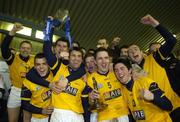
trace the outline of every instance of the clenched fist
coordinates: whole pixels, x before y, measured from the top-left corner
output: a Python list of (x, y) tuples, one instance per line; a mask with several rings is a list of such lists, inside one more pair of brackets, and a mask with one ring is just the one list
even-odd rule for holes
[(154, 18), (150, 15), (149, 14), (147, 15), (143, 17), (142, 17), (140, 22), (143, 24), (150, 25), (154, 27), (155, 27), (160, 24), (159, 23), (155, 18)]
[(150, 101), (154, 100), (154, 94), (150, 91), (146, 89), (141, 89), (140, 92), (141, 99), (142, 98), (145, 100)]
[(18, 23), (15, 23), (12, 29), (9, 33), (9, 35), (14, 36), (18, 30), (19, 31), (23, 29), (23, 28), (22, 24)]
[(68, 83), (67, 77), (66, 79), (64, 76), (61, 76), (59, 82), (58, 83), (58, 87), (59, 85), (60, 89), (65, 90), (66, 87)]

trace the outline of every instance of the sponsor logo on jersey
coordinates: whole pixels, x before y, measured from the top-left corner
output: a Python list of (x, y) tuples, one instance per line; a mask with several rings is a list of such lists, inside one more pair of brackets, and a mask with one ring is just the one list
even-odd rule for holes
[(78, 89), (76, 88), (74, 88), (69, 85), (68, 85), (64, 91), (65, 92), (74, 96), (76, 96), (78, 91)]
[(51, 90), (49, 90), (41, 94), (41, 97), (43, 101), (44, 101), (48, 100), (51, 96), (52, 93)]
[(104, 94), (105, 101), (113, 99), (121, 96), (121, 94), (120, 89), (116, 89), (105, 93)]
[(133, 114), (133, 118), (136, 120), (145, 120), (145, 114), (143, 110), (136, 110), (138, 111), (133, 111), (132, 114)]

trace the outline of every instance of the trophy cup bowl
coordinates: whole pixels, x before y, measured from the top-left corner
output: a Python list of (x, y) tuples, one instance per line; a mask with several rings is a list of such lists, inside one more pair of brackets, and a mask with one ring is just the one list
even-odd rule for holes
[(55, 14), (54, 17), (55, 20), (57, 20), (62, 24), (58, 27), (61, 28), (62, 27), (66, 20), (66, 19), (69, 15), (69, 11), (65, 9), (58, 9)]

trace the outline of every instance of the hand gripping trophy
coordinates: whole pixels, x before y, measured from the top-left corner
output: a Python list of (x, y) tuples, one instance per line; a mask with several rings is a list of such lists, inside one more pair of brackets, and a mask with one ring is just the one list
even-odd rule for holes
[(66, 20), (69, 16), (69, 11), (64, 9), (58, 9), (55, 14), (54, 19), (58, 20), (61, 24), (59, 27), (62, 27), (63, 23), (64, 24)]
[[(93, 103), (90, 107), (90, 110), (95, 110), (100, 111), (106, 108), (108, 105), (101, 102), (97, 99), (95, 99), (94, 98)], [(93, 82), (93, 89), (97, 91), (99, 90), (97, 82), (95, 78), (94, 77), (92, 78)]]
[(64, 26), (65, 34), (67, 39), (68, 39), (70, 46), (71, 48), (72, 43), (72, 39), (70, 33), (70, 20), (69, 11), (64, 9), (58, 9), (54, 17), (48, 16), (48, 18), (46, 20), (46, 27), (44, 33), (45, 37), (44, 38), (45, 42), (47, 40), (51, 40), (53, 35), (53, 32), (55, 27), (60, 29), (60, 27), (61, 29), (63, 25)]
[(68, 39), (70, 46), (71, 49), (72, 45), (72, 39), (70, 33), (70, 20), (69, 11), (64, 9), (61, 9), (57, 10), (57, 11), (55, 15), (55, 18), (60, 21), (61, 25), (58, 27), (62, 28), (63, 24), (64, 26), (65, 34), (67, 39)]

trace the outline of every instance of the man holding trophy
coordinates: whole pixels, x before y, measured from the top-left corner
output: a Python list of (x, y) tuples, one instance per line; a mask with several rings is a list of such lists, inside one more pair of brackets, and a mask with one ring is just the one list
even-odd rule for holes
[(110, 60), (109, 57), (107, 50), (103, 48), (98, 48), (96, 51), (95, 58), (97, 66), (97, 71), (93, 73), (89, 76), (87, 80), (88, 84), (93, 90), (89, 95), (90, 99), (90, 104), (93, 105), (89, 108), (92, 110), (91, 118), (91, 122), (129, 122), (129, 116), (128, 118), (129, 111), (127, 107), (127, 102), (126, 104), (122, 96), (121, 89), (122, 86), (121, 85), (116, 78), (114, 74), (114, 72), (109, 71)]
[[(57, 20), (52, 18), (53, 17), (48, 17), (47, 21), (46, 22), (46, 28), (44, 34), (45, 34), (44, 41), (44, 45), (43, 50), (48, 63), (51, 68), (52, 71), (55, 72), (54, 75), (53, 82), (55, 82), (57, 86), (61, 86), (61, 92), (57, 94), (58, 93), (52, 93), (52, 105), (54, 106), (54, 110), (51, 116), (51, 122), (84, 122), (84, 120), (82, 114), (84, 112), (81, 99), (81, 96), (86, 85), (84, 81), (80, 77), (75, 79), (70, 82), (69, 83), (65, 77), (66, 77), (71, 74), (72, 75), (79, 69), (83, 60), (83, 55), (82, 51), (78, 48), (74, 48), (69, 51), (69, 63), (68, 65), (64, 65), (60, 59), (59, 61), (55, 55), (54, 56), (51, 49), (52, 45), (52, 36), (54, 28), (60, 25)], [(66, 31), (70, 32), (69, 25), (69, 19), (67, 18), (65, 19), (67, 20), (65, 24)]]
[[(55, 65), (57, 59), (61, 61), (61, 62), (66, 65), (70, 62), (68, 61), (69, 55), (69, 51), (71, 43), (71, 41), (68, 41), (71, 39), (70, 32), (70, 21), (67, 10), (63, 10), (59, 9), (56, 13), (55, 18), (49, 16), (46, 20), (46, 27), (44, 31), (45, 36), (44, 39), (45, 40), (52, 40), (53, 32), (55, 28), (61, 28), (63, 24), (65, 26), (66, 38), (64, 37), (62, 37), (57, 40), (56, 40), (55, 44), (53, 48), (54, 53), (46, 53), (49, 55), (47, 55), (50, 60), (49, 60), (48, 64), (51, 66)], [(54, 83), (50, 83), (47, 81), (36, 75), (36, 73), (34, 69), (32, 69), (27, 73), (26, 78), (34, 83), (41, 85), (45, 87), (48, 87), (55, 92), (59, 92), (60, 91), (58, 87)], [(81, 77), (86, 73), (84, 65), (81, 65), (81, 67), (71, 75), (71, 74), (65, 78), (70, 82)]]

